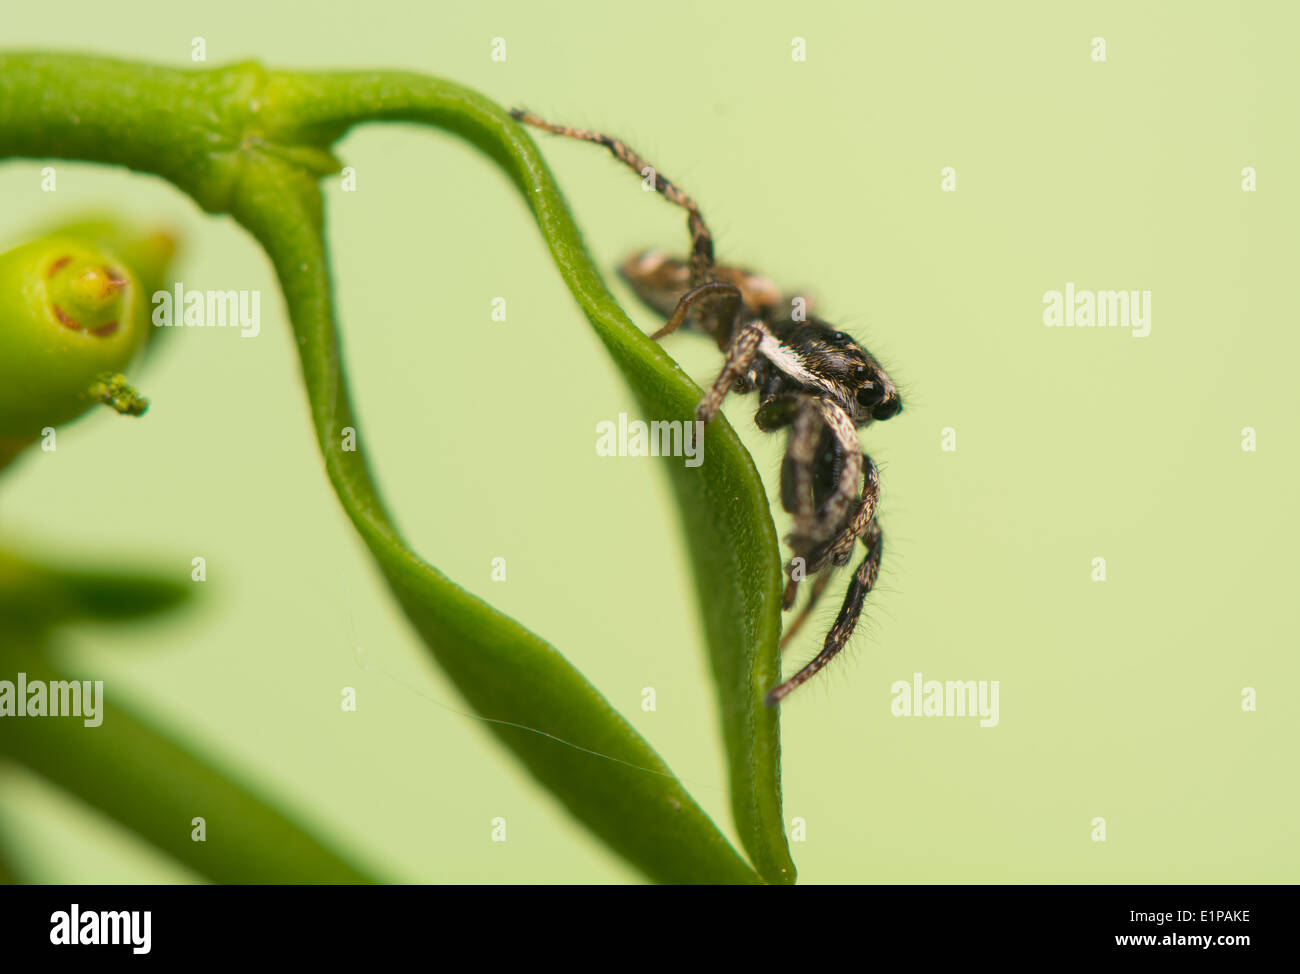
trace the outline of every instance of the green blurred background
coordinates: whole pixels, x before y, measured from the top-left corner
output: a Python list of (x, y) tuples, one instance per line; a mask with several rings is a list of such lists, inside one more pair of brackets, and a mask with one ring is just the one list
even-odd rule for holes
[[(1293, 4), (608, 4), (224, 3), (197, 13), (161, 3), (71, 3), (57, 10), (9, 5), (0, 38), (5, 49), (61, 48), (184, 65), (200, 35), (210, 64), (255, 58), (275, 67), (412, 69), (445, 76), (549, 118), (619, 134), (701, 202), (721, 256), (817, 296), (820, 312), (862, 339), (904, 387), (906, 411), (863, 437), (882, 470), (883, 576), (850, 652), (783, 707), (785, 815), (807, 823), (793, 851), (803, 882), (1296, 882), (1298, 874), (1294, 615), (1297, 447), (1293, 364), (1300, 350), (1293, 285), (1299, 200), (1293, 41), (1300, 23)], [(60, 163), (57, 194), (40, 193), (39, 163), (0, 165), (6, 247), (49, 220), (107, 206), (183, 232), (180, 278), (189, 288), (262, 290), (262, 335), (185, 328), (138, 382), (154, 406), (139, 423), (101, 413), (60, 432), (57, 453), (31, 455), (0, 484), (0, 536), (53, 557), (140, 559), (187, 578), (193, 556), (207, 557), (208, 579), (196, 608), (146, 627), (66, 630), (68, 657), (102, 675), (108, 693), (167, 723), (386, 878), (409, 882), (638, 881), (517, 768), (433, 669), (339, 510), (320, 468), (282, 304), (265, 257), (231, 220), (208, 218), (161, 180)], [(372, 460), (391, 508), (415, 548), (454, 579), (556, 644), (648, 738), (730, 836), (721, 747), (684, 548), (660, 460), (595, 456), (595, 423), (636, 407), (554, 271), (539, 234), (501, 173), (449, 135), (372, 125), (340, 144), (358, 190), (326, 189), (344, 351)], [(3, 821), (26, 874), (51, 882), (171, 882), (198, 878), (24, 772), (2, 771)], [(538, 136), (602, 268), (640, 247), (686, 248), (683, 219), (596, 148)], [(928, 679), (1000, 681), (1000, 724), (890, 716), (890, 684), (917, 671)], [(1044, 328), (1042, 295), (1070, 281), (1079, 288), (1151, 290), (1152, 331)], [(753, 397), (727, 406), (773, 492), (784, 441), (753, 428)], [(711, 382), (720, 358), (707, 340), (681, 334), (667, 346), (697, 381)], [(842, 582), (788, 659), (807, 660), (833, 617)], [(647, 331), (657, 324), (619, 283), (616, 292)], [(357, 687), (359, 711), (340, 711), (341, 687)], [(1241, 711), (1244, 686), (1258, 688), (1259, 712)], [(495, 816), (507, 818), (508, 842), (490, 842)], [(1241, 191), (1244, 166), (1257, 167), (1258, 192)], [(1242, 452), (1244, 426), (1257, 429), (1258, 452)], [(639, 709), (645, 686), (657, 689), (657, 712)], [(1092, 818), (1106, 818), (1107, 842), (1091, 841)], [(952, 166), (958, 191), (941, 192), (941, 169)], [(807, 61), (791, 60), (793, 37), (807, 39)], [(507, 322), (490, 320), (496, 296), (507, 299)], [(507, 581), (490, 580), (494, 557), (506, 558)], [(943, 428), (956, 429), (957, 451), (940, 450)], [(490, 60), (493, 37), (506, 39), (506, 61)], [(1108, 581), (1091, 581), (1096, 556), (1106, 558)], [(1092, 60), (1092, 38), (1105, 37), (1107, 61)]]

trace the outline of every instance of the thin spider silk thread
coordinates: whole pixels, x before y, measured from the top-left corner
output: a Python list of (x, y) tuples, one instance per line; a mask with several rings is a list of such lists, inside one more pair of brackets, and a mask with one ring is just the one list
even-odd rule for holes
[(673, 773), (645, 767), (624, 760), (577, 744), (531, 726), (502, 719), (488, 717), (460, 710), (423, 691), (380, 666), (367, 662), (362, 658), (365, 652), (359, 644), (349, 587), (344, 573), (340, 569), (340, 577), (343, 585), (350, 633), (352, 637), (353, 657), (359, 669), (365, 672), (375, 672), (439, 708), (465, 718), (526, 731), (587, 754), (619, 764), (632, 769), (675, 781), (684, 787), (689, 783), (692, 789), (705, 789), (719, 793), (724, 790), (714, 785), (686, 781)]

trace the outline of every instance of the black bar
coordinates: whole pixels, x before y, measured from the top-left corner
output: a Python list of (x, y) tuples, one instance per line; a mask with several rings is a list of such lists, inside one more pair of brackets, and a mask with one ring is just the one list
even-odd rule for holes
[[(490, 964), (511, 953), (607, 960), (673, 950), (660, 961), (691, 955), (703, 940), (714, 951), (821, 962), (830, 946), (866, 964), (899, 954), (928, 963), (938, 958), (978, 960), (1131, 957), (1182, 962), (1199, 956), (1223, 960), (1288, 950), (1296, 890), (1289, 886), (1063, 886), (845, 887), (784, 892), (772, 903), (766, 927), (754, 929), (747, 892), (671, 892), (564, 887), (541, 890), (535, 887), (162, 887), (12, 886), (0, 888), (0, 950), (10, 971), (23, 961), (94, 963), (111, 956), (118, 963), (275, 959), (337, 963), (350, 957), (372, 962), (411, 956), (436, 963), (468, 954)], [(52, 943), (71, 932), (73, 903), (78, 913), (77, 940), (118, 933), (119, 944)], [(144, 912), (148, 913), (148, 951), (144, 951)], [(127, 927), (123, 914), (138, 914)]]

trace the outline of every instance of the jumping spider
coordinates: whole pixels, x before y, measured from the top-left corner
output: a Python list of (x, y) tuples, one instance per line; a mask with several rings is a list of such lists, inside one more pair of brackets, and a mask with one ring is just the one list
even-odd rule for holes
[(781, 471), (781, 504), (793, 515), (794, 529), (786, 539), (793, 556), (787, 567), (783, 609), (794, 607), (800, 578), (813, 579), (807, 603), (782, 636), (782, 649), (806, 620), (830, 580), (832, 569), (847, 563), (859, 538), (868, 551), (853, 575), (842, 606), (820, 652), (797, 673), (765, 694), (765, 704), (774, 706), (821, 670), (848, 642), (879, 572), (883, 538), (876, 516), (880, 482), (875, 464), (861, 449), (857, 429), (893, 417), (902, 409), (898, 390), (872, 355), (842, 330), (802, 312), (807, 302), (782, 295), (770, 281), (747, 270), (715, 263), (712, 237), (695, 202), (621, 141), (599, 133), (552, 124), (518, 108), (510, 113), (515, 119), (556, 134), (604, 145), (622, 162), (648, 179), (665, 199), (687, 210), (692, 252), (686, 262), (651, 252), (632, 256), (620, 267), (621, 274), (644, 302), (668, 320), (652, 337), (659, 340), (683, 326), (710, 335), (726, 357), (721, 373), (696, 408), (696, 419), (706, 423), (716, 416), (728, 392), (760, 392), (755, 422), (766, 433), (788, 427), (788, 444)]

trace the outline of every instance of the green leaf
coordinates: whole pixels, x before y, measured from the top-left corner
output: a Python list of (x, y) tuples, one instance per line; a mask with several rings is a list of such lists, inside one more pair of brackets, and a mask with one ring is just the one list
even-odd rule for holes
[[(0, 728), (0, 756), (9, 757), (93, 806), (214, 882), (239, 884), (368, 883), (372, 881), (255, 794), (130, 711), (109, 691), (101, 699), (103, 721), (92, 728), (76, 717), (6, 718)], [(68, 680), (75, 678), (53, 667), (34, 646), (35, 635), (7, 625), (0, 626), (0, 659), (31, 682)], [(191, 840), (192, 819), (198, 815), (206, 820), (207, 838), (203, 843)]]
[(130, 619), (165, 611), (178, 606), (191, 596), (192, 586), (165, 576), (121, 567), (100, 570), (40, 565), (0, 551), (0, 620), (23, 621), (39, 628), (78, 619)]
[(5, 822), (0, 818), (0, 885), (15, 885), (19, 883), (18, 870), (13, 864), (12, 849), (12, 843), (9, 835), (5, 829)]

